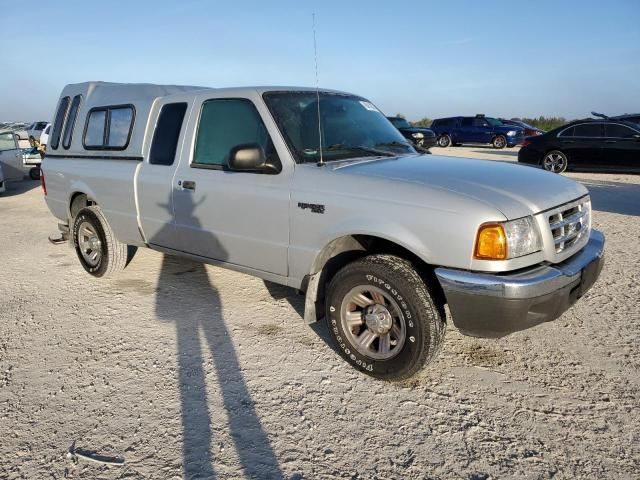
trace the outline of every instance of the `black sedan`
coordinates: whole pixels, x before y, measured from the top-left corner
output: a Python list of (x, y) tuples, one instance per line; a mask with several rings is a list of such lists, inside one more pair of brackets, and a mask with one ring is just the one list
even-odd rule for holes
[(518, 154), (518, 162), (539, 166), (551, 172), (560, 173), (568, 169), (583, 170), (640, 171), (640, 125), (629, 122), (612, 119), (586, 119), (572, 122), (541, 135), (526, 138)]
[(414, 127), (409, 124), (406, 119), (399, 117), (387, 117), (390, 122), (400, 131), (403, 136), (414, 144), (419, 150), (425, 150), (436, 145), (436, 136), (433, 130), (426, 128)]

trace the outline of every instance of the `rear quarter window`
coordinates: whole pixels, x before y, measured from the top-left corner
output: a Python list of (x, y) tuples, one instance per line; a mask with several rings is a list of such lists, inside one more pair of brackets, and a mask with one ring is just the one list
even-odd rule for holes
[(154, 133), (149, 159), (149, 164), (162, 165), (173, 165), (183, 121), (187, 107), (187, 103), (173, 103), (164, 105), (160, 112)]

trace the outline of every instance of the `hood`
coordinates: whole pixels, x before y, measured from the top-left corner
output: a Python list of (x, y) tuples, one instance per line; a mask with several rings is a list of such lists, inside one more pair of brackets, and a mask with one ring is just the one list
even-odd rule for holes
[(588, 194), (587, 189), (582, 185), (565, 177), (536, 168), (507, 162), (482, 160), (432, 155), (409, 155), (398, 157), (330, 164), (336, 173), (377, 177), (395, 181), (422, 185), (435, 189), (443, 189), (487, 204), (503, 213), (507, 219), (514, 219), (537, 213), (568, 202)]

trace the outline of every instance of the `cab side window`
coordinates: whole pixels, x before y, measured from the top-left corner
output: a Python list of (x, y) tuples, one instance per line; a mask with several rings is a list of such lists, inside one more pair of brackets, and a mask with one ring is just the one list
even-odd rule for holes
[(260, 116), (252, 102), (246, 99), (217, 99), (204, 102), (202, 106), (195, 145), (192, 166), (202, 166), (206, 168), (226, 169), (230, 153), (233, 148), (241, 145), (256, 144), (262, 148), (266, 155), (267, 162), (279, 169), (281, 164), (266, 128)]
[(469, 118), (463, 118), (461, 122), (461, 126), (464, 127), (469, 127), (473, 125), (473, 120), (475, 119)]

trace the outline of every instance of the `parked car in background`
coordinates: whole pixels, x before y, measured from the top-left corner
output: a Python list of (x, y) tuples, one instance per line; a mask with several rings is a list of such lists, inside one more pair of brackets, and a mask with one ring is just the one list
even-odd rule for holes
[(640, 170), (640, 125), (622, 120), (606, 119), (588, 119), (575, 121), (538, 136), (527, 138), (518, 153), (518, 162), (539, 166), (551, 172), (561, 173), (568, 169), (583, 170), (603, 170), (636, 171)]
[(51, 123), (48, 123), (45, 128), (42, 132), (40, 136), (39, 141), (42, 146), (46, 146), (48, 143), (49, 136), (51, 127)]
[(38, 121), (33, 123), (26, 129), (28, 134), (28, 139), (32, 147), (35, 146), (35, 140), (39, 139), (42, 132), (48, 124), (48, 122), (42, 121)]
[(434, 119), (430, 128), (436, 133), (438, 146), (443, 147), (467, 143), (476, 144), (491, 144), (494, 148), (501, 149), (505, 147), (513, 147), (522, 143), (525, 137), (523, 127), (511, 125), (504, 125), (500, 120), (482, 115), (477, 115), (473, 117), (462, 117), (464, 116)]
[(524, 135), (525, 137), (541, 135), (546, 132), (545, 131), (532, 126), (524, 122), (516, 120), (499, 119), (503, 124), (508, 125), (512, 125), (522, 127), (524, 130)]
[(437, 142), (436, 136), (434, 131), (428, 128), (414, 127), (403, 117), (387, 117), (390, 122), (397, 128), (404, 137), (410, 141), (417, 147), (424, 150), (427, 150), (431, 147), (435, 146)]
[(640, 113), (636, 113), (638, 114), (627, 114), (611, 117), (609, 117), (613, 120), (620, 120), (629, 122), (634, 123), (640, 125)]
[(26, 174), (29, 173), (32, 167), (25, 165), (26, 155), (25, 150), (21, 148), (18, 143), (18, 138), (13, 131), (4, 131), (0, 133), (0, 162), (3, 172), (3, 182), (10, 180), (22, 180)]
[(2, 165), (1, 161), (0, 163), (0, 194), (5, 192), (6, 188), (5, 184), (5, 180)]

